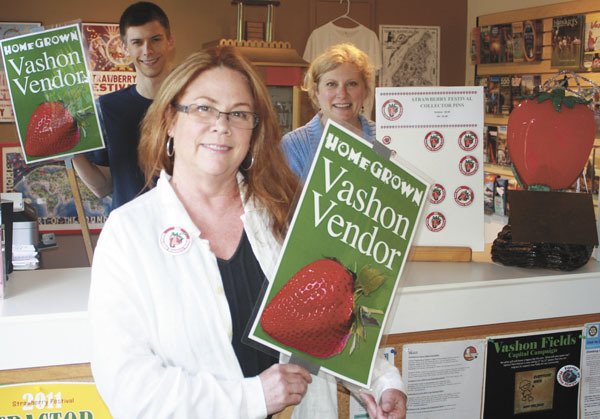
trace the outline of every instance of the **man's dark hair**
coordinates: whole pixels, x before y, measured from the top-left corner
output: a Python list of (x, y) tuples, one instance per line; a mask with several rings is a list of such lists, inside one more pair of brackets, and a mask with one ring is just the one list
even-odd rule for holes
[(133, 4), (126, 8), (122, 14), (120, 19), (119, 26), (121, 38), (125, 40), (126, 31), (128, 27), (135, 26), (141, 26), (149, 22), (158, 21), (165, 29), (168, 35), (170, 35), (170, 24), (167, 16), (163, 10), (156, 4), (149, 2), (142, 1)]

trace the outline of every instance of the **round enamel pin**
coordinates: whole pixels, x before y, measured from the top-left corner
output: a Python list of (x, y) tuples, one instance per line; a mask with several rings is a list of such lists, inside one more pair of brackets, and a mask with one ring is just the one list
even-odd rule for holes
[(170, 227), (163, 231), (159, 239), (159, 242), (162, 249), (167, 252), (175, 255), (185, 253), (190, 247), (191, 243), (191, 239), (189, 233), (184, 229), (180, 227)]

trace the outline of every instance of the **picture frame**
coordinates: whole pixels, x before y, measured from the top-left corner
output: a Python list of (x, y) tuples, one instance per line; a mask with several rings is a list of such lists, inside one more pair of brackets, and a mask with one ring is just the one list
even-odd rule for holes
[[(71, 188), (67, 176), (64, 160), (57, 159), (34, 163), (26, 164), (21, 147), (18, 143), (0, 143), (1, 192), (22, 192), (24, 201), (32, 205), (37, 211), (40, 232), (52, 232), (56, 234), (80, 234), (81, 230)], [(112, 197), (97, 198), (78, 178), (79, 189), (89, 228), (92, 233), (98, 233), (101, 229), (109, 214), (112, 203)]]
[[(14, 114), (7, 83), (6, 75), (4, 71), (2, 60), (0, 58), (0, 123), (12, 123), (15, 121)], [(0, 39), (5, 39), (27, 33), (31, 32), (33, 30), (31, 29), (38, 30), (42, 28), (41, 22), (0, 22)]]
[(379, 82), (379, 87), (422, 86), (439, 86), (440, 40), (441, 27), (436, 26), (379, 25), (379, 37), (382, 48), (382, 65)]

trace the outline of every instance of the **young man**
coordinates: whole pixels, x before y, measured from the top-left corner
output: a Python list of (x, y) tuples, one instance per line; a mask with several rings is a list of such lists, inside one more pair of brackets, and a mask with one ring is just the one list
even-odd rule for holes
[(100, 97), (99, 101), (104, 126), (106, 149), (73, 157), (74, 166), (82, 180), (96, 196), (102, 197), (112, 193), (112, 209), (116, 208), (126, 203), (144, 191), (144, 178), (138, 166), (137, 148), (139, 141), (139, 126), (162, 82), (169, 72), (169, 64), (174, 46), (174, 40), (171, 34), (169, 21), (163, 10), (158, 6), (149, 2), (139, 2), (131, 5), (124, 11), (120, 19), (120, 34), (127, 52), (133, 61), (136, 70), (137, 84)]

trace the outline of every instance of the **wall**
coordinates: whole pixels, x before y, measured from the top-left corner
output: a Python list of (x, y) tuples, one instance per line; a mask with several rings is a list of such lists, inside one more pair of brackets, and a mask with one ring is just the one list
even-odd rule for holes
[(472, 28), (476, 26), (476, 20), (478, 16), (494, 13), (533, 7), (566, 2), (572, 0), (528, 0), (525, 2), (522, 0), (505, 0), (501, 1), (493, 0), (468, 0), (468, 8), (466, 34), (465, 59), (466, 60), (465, 85), (472, 85), (474, 81), (474, 67), (470, 62), (470, 57), (469, 53), (470, 45), (470, 32)]
[[(352, 12), (352, 2), (350, 15), (378, 33), (378, 24), (392, 24), (441, 26), (441, 55), (440, 80), (442, 85), (463, 85), (465, 70), (465, 33), (467, 10), (467, 0), (457, 0), (450, 2), (443, 0), (429, 0), (426, 10), (418, 3), (405, 0), (358, 0), (372, 2), (374, 11), (374, 24), (363, 21), (362, 17)], [(230, 0), (155, 0), (169, 16), (176, 41), (175, 63), (179, 62), (190, 53), (199, 49), (205, 44), (223, 38), (235, 38), (237, 10)], [(132, 2), (127, 0), (107, 0), (100, 2), (85, 2), (73, 0), (63, 0), (59, 2), (50, 2), (43, 0), (26, 0), (18, 1), (0, 0), (1, 21), (41, 21), (43, 26), (80, 20), (84, 22), (117, 22), (121, 12)], [(315, 0), (282, 0), (281, 5), (274, 10), (274, 40), (289, 41), (301, 56), (306, 42), (315, 25), (310, 22), (321, 22), (314, 12)], [(59, 248), (45, 251), (43, 258), (43, 267), (50, 268), (88, 266), (81, 235), (57, 236)], [(14, 124), (0, 124), (0, 142), (17, 142), (18, 138)], [(266, 8), (246, 6), (246, 19), (264, 21), (266, 17)], [(341, 4), (336, 0), (331, 0), (330, 11), (339, 6), (339, 16), (346, 11), (346, 4)]]

